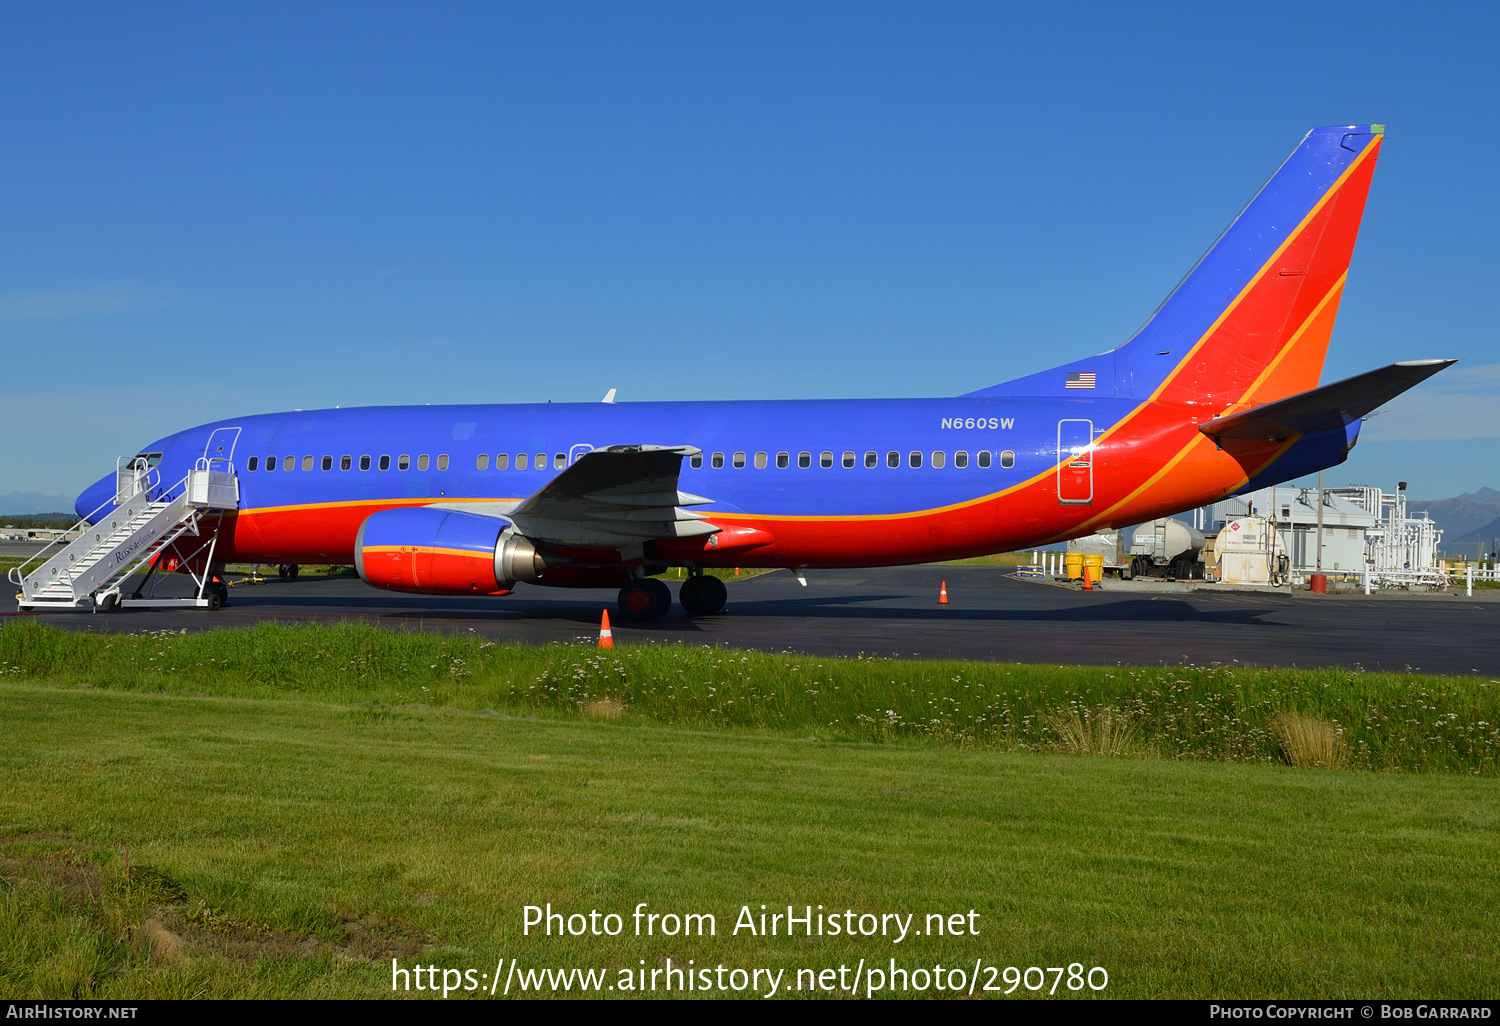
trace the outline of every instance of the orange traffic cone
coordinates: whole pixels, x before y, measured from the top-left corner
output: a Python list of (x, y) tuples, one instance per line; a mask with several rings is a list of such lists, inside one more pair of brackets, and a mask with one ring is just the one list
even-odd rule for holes
[(613, 645), (612, 632), (608, 612), (606, 608), (603, 612), (600, 628), (598, 647), (602, 649), (612, 649)]
[(1091, 567), (1085, 565), (1082, 569), (1082, 590), (1087, 591), (1092, 591)]
[(948, 604), (949, 602), (948, 595), (946, 589), (946, 581), (943, 581), (940, 589), (940, 593), (938, 601), (939, 604)]
[(737, 567), (733, 569), (736, 576), (737, 576), (741, 575), (741, 570)]

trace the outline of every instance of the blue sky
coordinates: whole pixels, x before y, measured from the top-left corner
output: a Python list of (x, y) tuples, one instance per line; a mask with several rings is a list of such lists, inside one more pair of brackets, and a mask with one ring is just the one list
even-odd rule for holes
[(1409, 480), (1414, 495), (1436, 497), (1496, 484), (1500, 355), (1496, 334), (1497, 146), (1485, 120), (1500, 92), (1489, 48), (1500, 19), (1489, 6), (1315, 5), (1294, 11), (1243, 6), (861, 4), (7, 5), (0, 7), (0, 404), (0, 490), (71, 495), (149, 439), (220, 416), (344, 404), (596, 400), (614, 386), (622, 399), (946, 395), (972, 390), (1120, 344), (1146, 317), (1311, 126), (1376, 121), (1389, 127), (1324, 380), (1405, 358), (1457, 356), (1465, 361), (1374, 419), (1335, 482)]

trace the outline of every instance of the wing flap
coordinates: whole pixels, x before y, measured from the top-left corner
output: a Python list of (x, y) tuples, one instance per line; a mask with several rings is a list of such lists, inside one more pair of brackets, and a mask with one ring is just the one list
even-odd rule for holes
[(529, 538), (565, 545), (589, 547), (614, 547), (658, 539), (694, 538), (717, 533), (721, 528), (706, 521), (704, 514), (689, 511), (682, 506), (707, 504), (713, 500), (678, 490), (682, 457), (701, 454), (701, 450), (688, 446), (624, 445), (596, 449), (579, 456), (574, 463), (508, 515), (518, 529)]

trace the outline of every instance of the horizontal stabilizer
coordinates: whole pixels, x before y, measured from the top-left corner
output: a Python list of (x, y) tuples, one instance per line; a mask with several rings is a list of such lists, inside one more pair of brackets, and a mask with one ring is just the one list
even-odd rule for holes
[(1342, 426), (1367, 415), (1395, 397), (1456, 362), (1452, 358), (1401, 362), (1199, 425), (1199, 430), (1206, 435), (1220, 439), (1282, 440), (1288, 437)]

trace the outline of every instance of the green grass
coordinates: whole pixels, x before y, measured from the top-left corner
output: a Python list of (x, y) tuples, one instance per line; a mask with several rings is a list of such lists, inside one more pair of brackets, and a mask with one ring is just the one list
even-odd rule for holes
[[(1482, 679), (1190, 668), (1140, 670), (821, 659), (663, 646), (537, 648), (362, 627), (261, 627), (190, 634), (87, 635), (18, 618), (0, 627), (0, 992), (14, 998), (377, 996), (390, 994), (390, 959), (489, 973), (501, 956), (531, 968), (661, 968), (665, 962), (787, 970), (875, 964), (1105, 967), (1116, 997), (1496, 997), (1499, 986), (1500, 791), (1492, 748), (1496, 683)], [(742, 905), (883, 913), (978, 913), (978, 937), (764, 938), (730, 933)], [(1276, 726), (1294, 712), (1310, 724), (1336, 723), (1351, 772), (1291, 768)], [(616, 912), (628, 918), (621, 938), (522, 936), (521, 906), (548, 903), (568, 912)], [(628, 913), (644, 900), (652, 911), (713, 913), (717, 937), (630, 937)], [(1103, 749), (1134, 759), (1054, 754)]]
[[(568, 719), (518, 719), (448, 708), (351, 706), (316, 695), (240, 698), (64, 687), (12, 680), (0, 682), (0, 854), (0, 989), (10, 997), (375, 996), (389, 993), (391, 959), (487, 972), (501, 956), (545, 966), (660, 967), (664, 961), (788, 969), (882, 962), (1106, 967), (1112, 996), (1496, 996), (1500, 961), (1496, 782), (1462, 777), (1306, 771), (1270, 766), (1048, 756), (915, 745), (843, 743)], [(742, 904), (911, 913), (978, 911), (979, 937), (761, 939), (729, 932)], [(524, 904), (627, 913), (643, 900), (655, 911), (713, 912), (720, 927), (714, 939), (522, 937)], [(151, 953), (148, 918), (183, 940), (177, 958)]]
[(1500, 770), (1500, 681), (1416, 675), (1213, 667), (1118, 668), (821, 658), (666, 645), (631, 645), (604, 653), (589, 644), (541, 647), (492, 643), (472, 633), (454, 636), (389, 631), (359, 624), (307, 627), (266, 624), (250, 629), (136, 636), (61, 631), (25, 618), (0, 628), (0, 676), (118, 689), (262, 697), (297, 694), (392, 707), (414, 703), (524, 715), (581, 716), (585, 707), (607, 699), (620, 704), (627, 721), (825, 738), (1042, 752), (1070, 748), (1067, 724), (1095, 722), (1102, 714), (1128, 726), (1136, 753), (1171, 759), (1264, 763), (1289, 761), (1275, 726), (1278, 716), (1294, 713), (1328, 724), (1354, 768), (1495, 776)]
[(989, 555), (955, 560), (944, 561), (931, 565), (990, 566), (1012, 568), (1022, 564), (1031, 564), (1032, 552), (1020, 552), (998, 553)]

